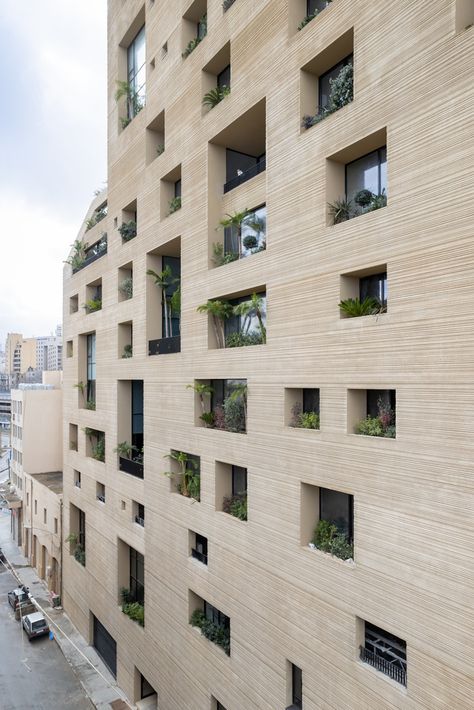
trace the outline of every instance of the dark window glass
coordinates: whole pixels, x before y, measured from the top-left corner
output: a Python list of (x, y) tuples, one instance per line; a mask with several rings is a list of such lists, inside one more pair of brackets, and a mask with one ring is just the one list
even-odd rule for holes
[(226, 710), (226, 708), (218, 701), (216, 701), (216, 710)]
[(144, 602), (144, 556), (133, 548), (130, 547), (130, 590), (133, 600), (143, 604)]
[[(143, 26), (129, 46), (127, 53), (128, 75), (128, 82), (132, 90), (137, 97), (137, 103), (141, 106), (145, 104), (146, 82), (146, 64), (145, 41), (145, 26)], [(128, 118), (132, 118), (136, 113), (136, 109), (132, 115), (128, 115)]]
[[(236, 228), (226, 227), (224, 231), (224, 248), (225, 254), (239, 254), (241, 258), (247, 256), (266, 247), (266, 206), (264, 205), (251, 211), (241, 223), (240, 234)], [(255, 244), (251, 246), (246, 246), (246, 237), (254, 237)]]
[(353, 496), (348, 494), (324, 488), (320, 488), (320, 494), (319, 498), (320, 508), (320, 519), (328, 521), (336, 526), (340, 532), (344, 533), (349, 541), (352, 541), (353, 535)]
[(182, 184), (181, 179), (178, 179), (174, 184), (174, 197), (181, 197), (181, 186)]
[(85, 514), (81, 509), (79, 509), (78, 532), (78, 544), (82, 546), (83, 550), (85, 550), (86, 538)]
[(143, 380), (131, 380), (131, 402), (132, 406), (131, 415), (131, 422), (132, 444), (140, 450), (143, 448), (144, 439), (143, 438)]
[(307, 15), (313, 15), (318, 12), (320, 12), (326, 8), (330, 4), (330, 0), (307, 0)]
[(142, 674), (141, 677), (141, 699), (143, 699), (151, 696), (155, 694), (155, 690)]
[(96, 333), (87, 335), (87, 400), (90, 401), (95, 402), (96, 398)]
[(303, 388), (303, 413), (314, 412), (319, 414), (320, 410), (320, 396), (319, 389), (307, 388)]
[(359, 296), (361, 301), (368, 297), (375, 297), (385, 309), (387, 305), (387, 273), (385, 272), (380, 273), (361, 278), (359, 282)]
[(232, 495), (243, 495), (247, 493), (247, 469), (239, 466), (232, 465)]
[(143, 504), (138, 503), (137, 506), (137, 517), (144, 521), (145, 519), (145, 508)]
[[(176, 281), (174, 283), (167, 287), (165, 295), (168, 302), (168, 310), (170, 307), (170, 300), (175, 291), (178, 289), (180, 281), (180, 257), (176, 257), (162, 256), (162, 265), (163, 271), (168, 265), (171, 270), (172, 276)], [(180, 313), (171, 312), (171, 332), (169, 332), (169, 337), (179, 336), (180, 332)], [(162, 337), (166, 337), (166, 331), (164, 305), (162, 302)]]
[(377, 195), (381, 194), (383, 190), (387, 194), (387, 159), (386, 146), (368, 154), (346, 165), (346, 194), (347, 200), (353, 200), (354, 196), (362, 189), (366, 189)]
[[(224, 321), (224, 331), (226, 337), (232, 333), (241, 333), (246, 335), (255, 334), (260, 334), (260, 329), (258, 320), (256, 315), (251, 314), (248, 316), (233, 315)], [(250, 296), (246, 296), (237, 299), (233, 299), (228, 302), (233, 306), (235, 306), (239, 304), (250, 300)], [(258, 294), (263, 299), (262, 316), (263, 324), (266, 325), (266, 296), (263, 294)]]
[(379, 403), (381, 403), (383, 408), (391, 409), (395, 414), (396, 402), (396, 390), (367, 390), (367, 415), (373, 417), (379, 417), (380, 409)]
[(204, 14), (200, 19), (197, 24), (197, 37), (202, 40), (207, 34), (207, 14)]
[(292, 701), (293, 705), (299, 708), (302, 708), (302, 670), (297, 666), (292, 664)]
[(325, 73), (320, 76), (318, 81), (319, 93), (319, 109), (321, 110), (327, 107), (329, 103), (329, 99), (331, 91), (331, 80), (335, 80), (338, 76), (342, 68), (347, 65), (352, 63), (353, 55), (348, 56)]
[(247, 170), (256, 165), (258, 157), (246, 154), (230, 149), (226, 149), (226, 181), (239, 176)]
[(205, 556), (207, 556), (208, 552), (208, 543), (207, 538), (201, 535), (196, 533), (195, 538), (196, 540), (195, 545), (195, 549), (201, 554)]
[(211, 621), (215, 624), (225, 629), (230, 628), (230, 619), (224, 614), (210, 604), (204, 600), (204, 613), (207, 619)]
[(217, 76), (217, 86), (221, 88), (225, 86), (230, 88), (231, 74), (231, 69), (229, 63)]

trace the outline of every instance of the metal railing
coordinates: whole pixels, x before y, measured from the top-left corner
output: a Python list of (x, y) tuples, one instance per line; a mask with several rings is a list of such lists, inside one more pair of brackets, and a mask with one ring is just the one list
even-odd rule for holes
[(406, 686), (406, 678), (407, 676), (406, 669), (396, 665), (390, 662), (366, 648), (361, 646), (360, 649), (360, 658), (363, 662), (367, 663), (379, 671), (385, 674), (402, 685)]
[(263, 157), (259, 162), (252, 166), (248, 169), (244, 171), (239, 175), (227, 181), (224, 185), (223, 193), (226, 193), (243, 183), (256, 176), (262, 172), (266, 170), (266, 157)]
[(119, 470), (139, 478), (143, 479), (144, 475), (144, 467), (143, 463), (131, 460), (124, 457), (119, 457)]
[(207, 566), (208, 562), (208, 558), (207, 554), (203, 554), (194, 548), (192, 550), (192, 557), (198, 560)]
[(150, 340), (148, 344), (150, 356), (155, 355), (159, 355), (175, 353), (180, 353), (180, 336), (173, 336), (171, 337), (158, 339), (154, 340)]
[(100, 241), (97, 242), (86, 250), (84, 260), (79, 267), (73, 268), (72, 273), (74, 274), (87, 266), (103, 256), (107, 253), (107, 235), (103, 235)]

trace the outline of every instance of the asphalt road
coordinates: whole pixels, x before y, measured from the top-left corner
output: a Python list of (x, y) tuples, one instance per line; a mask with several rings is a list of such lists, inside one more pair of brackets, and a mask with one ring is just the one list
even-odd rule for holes
[(91, 710), (92, 706), (73, 672), (55, 641), (45, 636), (29, 642), (20, 625), (16, 620), (7, 599), (7, 592), (17, 586), (11, 574), (0, 563), (0, 710)]

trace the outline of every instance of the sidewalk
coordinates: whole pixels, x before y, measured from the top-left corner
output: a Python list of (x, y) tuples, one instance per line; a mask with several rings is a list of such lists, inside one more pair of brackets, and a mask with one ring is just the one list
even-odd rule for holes
[(125, 696), (118, 686), (114, 678), (93, 648), (87, 644), (85, 640), (75, 628), (62, 608), (56, 609), (50, 606), (49, 595), (46, 585), (39, 577), (10, 537), (10, 512), (5, 509), (0, 509), (0, 545), (15, 574), (19, 577), (21, 583), (29, 587), (30, 593), (44, 612), (50, 622), (56, 641), (83, 688), (90, 701), (97, 710), (129, 710), (132, 706), (125, 701)]

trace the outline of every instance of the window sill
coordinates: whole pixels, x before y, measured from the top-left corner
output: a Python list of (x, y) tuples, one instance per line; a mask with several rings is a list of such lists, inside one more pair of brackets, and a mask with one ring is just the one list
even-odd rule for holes
[(367, 443), (368, 440), (382, 442), (380, 441), (387, 442), (393, 442), (397, 441), (397, 437), (390, 437), (374, 436), (361, 434), (349, 433), (346, 435), (354, 439), (360, 439), (363, 443)]
[(353, 317), (340, 317), (338, 327), (346, 329), (358, 329), (365, 328), (382, 324), (387, 325), (387, 321), (390, 322), (390, 313), (388, 312), (377, 314)]
[(373, 674), (375, 678), (377, 678), (387, 683), (394, 689), (406, 696), (408, 694), (407, 690), (407, 686), (404, 686), (370, 665), (364, 662), (358, 658), (357, 662), (360, 668)]
[(303, 546), (303, 550), (307, 553), (335, 562), (335, 563), (343, 566), (347, 569), (354, 570), (356, 566), (354, 559), (344, 560), (336, 556), (329, 553), (324, 552), (316, 548), (312, 548), (308, 546)]

